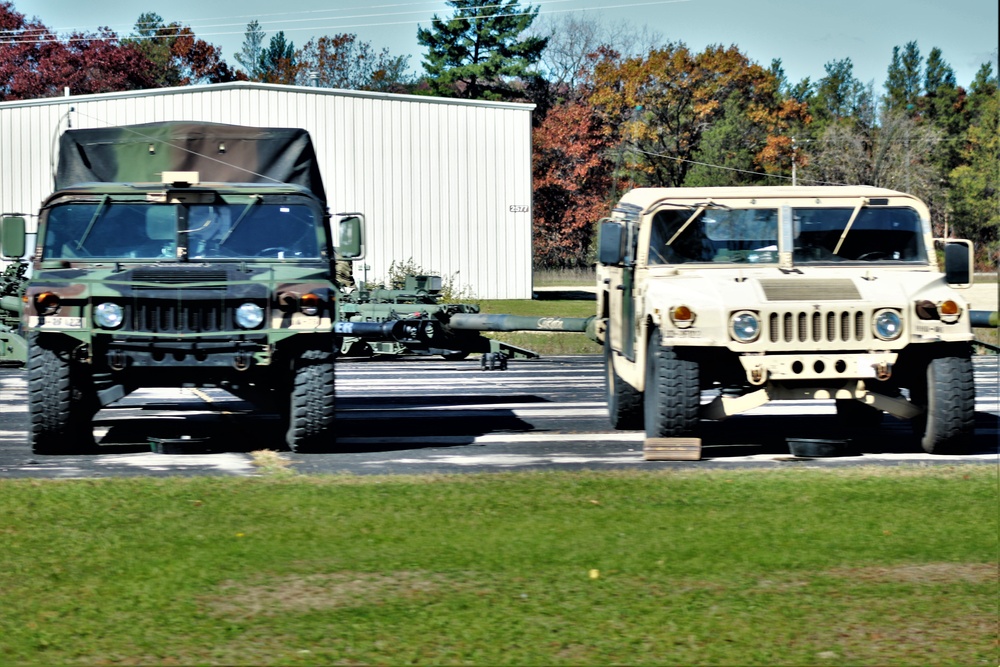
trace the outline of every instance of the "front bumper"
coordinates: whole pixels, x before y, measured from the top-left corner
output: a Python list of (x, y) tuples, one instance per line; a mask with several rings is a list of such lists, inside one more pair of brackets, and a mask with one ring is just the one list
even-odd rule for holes
[(832, 352), (809, 354), (755, 354), (743, 355), (739, 357), (747, 376), (747, 380), (753, 385), (761, 385), (769, 381), (780, 381), (799, 380), (828, 382), (855, 379), (873, 379), (886, 380), (891, 374), (892, 368), (898, 357), (897, 352), (879, 351), (877, 352)]

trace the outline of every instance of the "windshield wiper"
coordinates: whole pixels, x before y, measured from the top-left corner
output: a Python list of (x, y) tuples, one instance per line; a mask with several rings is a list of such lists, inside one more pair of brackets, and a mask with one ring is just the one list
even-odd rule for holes
[(852, 213), (833, 251), (833, 255), (838, 255), (846, 237), (851, 229), (859, 213), (869, 201), (867, 197), (862, 197)]
[(696, 219), (708, 208), (709, 204), (705, 203), (697, 204), (697, 207), (692, 214), (680, 227), (665, 244), (666, 246), (670, 246), (694, 221)]
[(96, 222), (104, 211), (110, 199), (110, 195), (104, 195), (97, 207), (80, 239), (76, 242), (76, 250), (83, 250), (83, 247)]
[(703, 212), (709, 208), (715, 209), (732, 210), (729, 206), (712, 202), (702, 202), (692, 206), (683, 206), (686, 208), (695, 210), (692, 214), (681, 226), (665, 244), (666, 246), (670, 246)]
[(223, 237), (219, 240), (219, 245), (223, 245), (235, 231), (240, 223), (244, 220), (252, 208), (261, 202), (263, 198), (259, 195), (253, 195), (250, 202), (245, 207), (233, 224)]

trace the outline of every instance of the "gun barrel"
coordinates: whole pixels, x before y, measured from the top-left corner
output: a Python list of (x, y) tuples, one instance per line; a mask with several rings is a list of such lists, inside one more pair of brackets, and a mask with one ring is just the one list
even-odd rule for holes
[(593, 317), (579, 318), (542, 317), (490, 314), (460, 314), (453, 314), (448, 321), (448, 327), (454, 330), (479, 331), (499, 331), (503, 332), (524, 331), (585, 332)]
[(22, 312), (22, 301), (18, 297), (9, 295), (7, 296), (0, 297), (0, 309), (19, 314)]
[(423, 319), (410, 319), (406, 320), (394, 320), (379, 322), (356, 322), (344, 321), (336, 322), (334, 328), (335, 333), (371, 341), (392, 341), (413, 344), (426, 344), (440, 332), (440, 324), (434, 321)]
[(977, 328), (995, 328), (999, 326), (998, 321), (998, 311), (972, 310), (970, 313), (971, 326)]

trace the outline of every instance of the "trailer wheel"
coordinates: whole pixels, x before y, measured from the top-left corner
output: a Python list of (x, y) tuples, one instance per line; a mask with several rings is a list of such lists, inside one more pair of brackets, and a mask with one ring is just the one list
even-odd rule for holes
[(92, 419), (98, 408), (91, 374), (79, 364), (71, 362), (71, 347), (57, 345), (51, 340), (32, 334), (29, 339), (28, 368), (28, 397), (30, 420), (30, 441), (32, 453), (42, 455), (63, 455), (87, 452), (94, 447)]
[(637, 390), (620, 378), (614, 368), (613, 361), (613, 353), (610, 346), (610, 335), (606, 335), (604, 346), (604, 355), (606, 374), (606, 398), (611, 426), (619, 430), (634, 430), (642, 428), (643, 418), (643, 393)]
[(293, 361), (286, 441), (291, 451), (296, 452), (332, 449), (334, 436), (333, 427), (335, 408), (335, 387), (333, 354), (328, 350), (311, 349), (303, 352)]
[(926, 368), (926, 385), (911, 387), (911, 400), (924, 408), (924, 412), (913, 420), (914, 433), (920, 438), (922, 449), (929, 454), (949, 454), (962, 453), (970, 444), (974, 430), (975, 418), (975, 396), (973, 368), (971, 358), (964, 355), (939, 357), (931, 360)]
[(646, 364), (646, 388), (644, 394), (644, 419), (647, 438), (688, 436), (697, 430), (699, 419), (700, 395), (699, 366), (697, 361), (681, 358), (674, 347), (661, 347), (659, 331), (654, 330), (649, 337)]

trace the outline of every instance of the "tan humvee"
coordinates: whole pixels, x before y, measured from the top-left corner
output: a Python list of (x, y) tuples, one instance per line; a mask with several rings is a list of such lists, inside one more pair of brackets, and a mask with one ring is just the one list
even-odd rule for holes
[[(971, 286), (972, 244), (962, 240), (934, 240), (927, 206), (910, 195), (883, 188), (839, 187), (642, 188), (628, 192), (601, 226), (598, 270), (597, 339), (605, 344), (609, 414), (615, 428), (645, 428), (648, 438), (696, 436), (700, 419), (722, 419), (776, 400), (834, 399), (844, 425), (857, 434), (877, 428), (884, 413), (911, 420), (926, 452), (955, 451), (970, 438), (975, 420), (969, 306), (954, 289)], [(714, 399), (702, 405), (702, 391), (715, 391)], [(940, 248), (946, 266), (942, 274), (936, 247)]]

